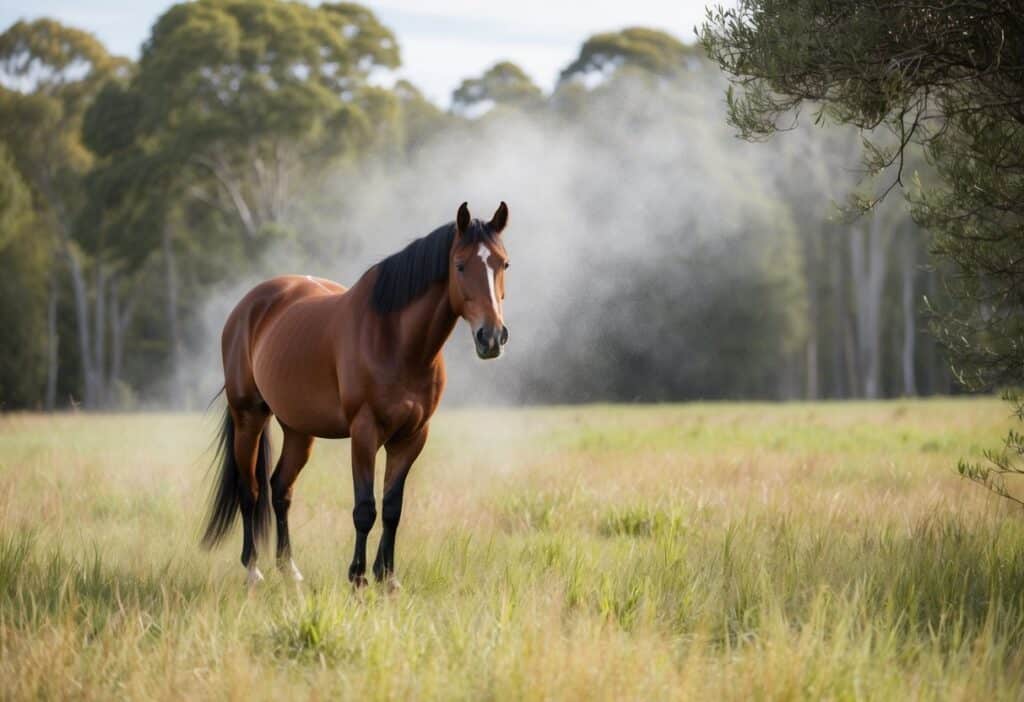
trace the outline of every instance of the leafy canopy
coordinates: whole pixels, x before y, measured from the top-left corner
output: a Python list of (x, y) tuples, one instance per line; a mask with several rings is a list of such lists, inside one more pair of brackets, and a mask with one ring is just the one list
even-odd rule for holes
[(507, 61), (502, 61), (491, 67), (478, 78), (465, 79), (452, 94), (452, 108), (455, 113), (466, 113), (472, 111), (473, 107), (485, 104), (504, 105), (519, 108), (539, 107), (543, 102), (543, 93), (519, 66)]
[(245, 142), (265, 137), (303, 134), (340, 118), (364, 79), (375, 69), (397, 67), (399, 60), (397, 41), (367, 10), (349, 3), (327, 4), (314, 8), (300, 2), (270, 2), (266, 0), (203, 0), (175, 5), (158, 20), (141, 58), (138, 83), (145, 100), (145, 130), (168, 129), (198, 143), (222, 140)]
[[(935, 252), (954, 263), (959, 272), (950, 285), (957, 307), (938, 311), (936, 331), (952, 353), (958, 375), (969, 387), (1024, 386), (1024, 157), (1024, 17), (1019, 0), (966, 1), (924, 0), (866, 3), (849, 0), (740, 0), (734, 9), (710, 9), (701, 37), (708, 54), (733, 77), (728, 99), (730, 120), (745, 138), (763, 138), (789, 126), (800, 109), (809, 102), (820, 120), (832, 119), (869, 130), (884, 126), (895, 137), (890, 145), (871, 145), (867, 164), (873, 172), (896, 166), (891, 187), (902, 182), (905, 156), (910, 145), (920, 144), (938, 174), (938, 184), (912, 195), (915, 217), (933, 233)], [(1011, 433), (1006, 448), (1019, 459), (1024, 453), (1024, 438)], [(983, 481), (992, 477), (983, 469), (964, 469)], [(1005, 474), (1010, 464), (1003, 460), (993, 465)], [(1018, 412), (1024, 419), (1024, 405), (1018, 403)]]
[(577, 58), (561, 72), (560, 82), (590, 73), (609, 73), (624, 65), (635, 67), (665, 77), (677, 76), (685, 72), (697, 55), (694, 47), (686, 45), (670, 34), (652, 28), (634, 27), (617, 32), (597, 34), (588, 39), (583, 45)]

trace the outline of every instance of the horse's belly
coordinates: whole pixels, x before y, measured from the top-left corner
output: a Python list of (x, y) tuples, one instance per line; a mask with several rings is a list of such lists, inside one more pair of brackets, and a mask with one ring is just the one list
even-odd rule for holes
[(253, 362), (254, 379), (264, 401), (280, 422), (299, 432), (325, 438), (342, 438), (348, 436), (348, 422), (340, 400), (333, 363), (333, 355), (321, 344), (315, 343), (310, 337), (292, 333), (296, 331), (285, 328), (271, 333), (256, 346)]

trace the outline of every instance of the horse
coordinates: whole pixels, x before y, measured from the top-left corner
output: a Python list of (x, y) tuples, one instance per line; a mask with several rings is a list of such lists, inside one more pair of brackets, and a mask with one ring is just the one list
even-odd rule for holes
[[(502, 315), (509, 258), (500, 236), (508, 223), (508, 207), (503, 201), (487, 223), (472, 217), (466, 202), (458, 208), (455, 219), (370, 267), (351, 288), (319, 277), (291, 275), (266, 280), (247, 293), (229, 315), (222, 332), (225, 408), (215, 465), (220, 462), (201, 543), (209, 549), (222, 542), (240, 513), (243, 525), (241, 561), (247, 572), (246, 583), (250, 588), (264, 579), (256, 560), (268, 534), (272, 508), (276, 523), (276, 558), (281, 573), (301, 583), (303, 576), (293, 561), (288, 522), (295, 480), (309, 459), (315, 438), (350, 438), (354, 504), (355, 547), (347, 578), (355, 588), (366, 586), (366, 542), (377, 516), (374, 494), (374, 458), (383, 445), (386, 455), (382, 508), (382, 535), (372, 570), (377, 581), (397, 590), (394, 559), (406, 478), (427, 440), (430, 420), (440, 402), (447, 378), (442, 350), (460, 317), (468, 322), (479, 358), (498, 358), (510, 336)], [(283, 432), (283, 450), (271, 474), (268, 423), (275, 416)]]

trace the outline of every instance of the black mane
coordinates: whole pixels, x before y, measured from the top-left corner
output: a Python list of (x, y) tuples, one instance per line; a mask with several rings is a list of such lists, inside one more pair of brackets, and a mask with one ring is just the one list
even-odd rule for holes
[[(455, 235), (456, 227), (453, 221), (438, 228), (426, 236), (415, 240), (399, 252), (391, 255), (376, 264), (378, 272), (372, 296), (372, 303), (378, 313), (384, 314), (401, 309), (423, 294), (432, 283), (447, 279), (449, 272), (449, 256)], [(463, 235), (470, 244), (483, 241), (490, 242), (495, 237), (487, 223), (474, 219)]]

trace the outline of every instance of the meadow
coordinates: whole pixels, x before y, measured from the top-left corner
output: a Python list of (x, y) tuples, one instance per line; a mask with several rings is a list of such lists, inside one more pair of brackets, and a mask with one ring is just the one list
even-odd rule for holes
[(431, 442), (410, 476), (395, 562), (404, 590), (393, 596), (376, 586), (354, 594), (345, 576), (353, 541), (348, 442), (320, 441), (298, 483), (291, 519), (295, 559), (307, 578), (301, 588), (282, 579), (264, 554), (265, 583), (247, 594), (239, 558), (240, 535), (212, 554), (196, 546), (208, 489), (207, 461), (218, 415), (0, 415), (0, 698), (7, 699), (836, 699), (1020, 699), (1024, 693), (1024, 519), (1021, 512), (957, 475), (956, 461), (998, 444), (1012, 422), (1007, 405), (992, 398), (831, 404), (711, 404), (443, 410), (434, 421)]

